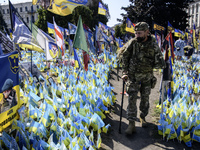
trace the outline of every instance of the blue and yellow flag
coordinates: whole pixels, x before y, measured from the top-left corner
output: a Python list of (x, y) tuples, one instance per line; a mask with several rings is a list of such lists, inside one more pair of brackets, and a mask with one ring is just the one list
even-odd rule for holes
[(176, 29), (174, 31), (174, 36), (177, 37), (181, 37), (181, 35), (180, 30)]
[(32, 4), (34, 5), (38, 4), (45, 9), (53, 13), (57, 14), (61, 16), (65, 16), (71, 14), (75, 7), (76, 8), (78, 6), (85, 5), (87, 4), (87, 0), (54, 0), (46, 1), (32, 0)]
[(104, 24), (100, 22), (99, 23), (99, 27), (103, 33), (106, 33), (104, 34), (108, 35), (109, 27)]
[(104, 6), (103, 5), (100, 1), (99, 3), (98, 12), (99, 13), (97, 14), (106, 15), (106, 11), (107, 11), (106, 7)]
[(193, 25), (193, 45), (197, 50), (198, 48), (198, 44), (196, 38), (196, 28), (194, 23)]
[(0, 56), (0, 66), (1, 66), (0, 70), (1, 74), (0, 83), (0, 126), (0, 132), (10, 125), (12, 124), (13, 119), (17, 119), (18, 117), (17, 111), (19, 107), (20, 107), (22, 103), (19, 98), (20, 98), (19, 92), (20, 94), (19, 87), (19, 72), (18, 59), (18, 55), (17, 51), (14, 51), (14, 52), (4, 55)]
[(126, 25), (126, 31), (131, 33), (135, 33), (134, 27), (133, 24), (129, 18), (127, 16)]
[(12, 36), (13, 34), (13, 42), (21, 47), (40, 52), (43, 52), (44, 54), (44, 51), (40, 46), (33, 36), (28, 26), (24, 23), (23, 19), (20, 19), (21, 17), (17, 12), (14, 7), (9, 0), (9, 5), (11, 9), (12, 14), (11, 17), (11, 22), (13, 26), (14, 30)]
[[(54, 24), (47, 22), (48, 32), (49, 34), (53, 34), (55, 38), (55, 33)], [(68, 33), (68, 29), (58, 26), (61, 31), (63, 35), (67, 35)]]
[(172, 31), (171, 32), (173, 33), (174, 32), (174, 28), (170, 23), (168, 20), (168, 32)]
[(55, 38), (55, 34), (54, 25), (51, 23), (47, 22), (48, 32), (49, 34), (53, 34)]
[(162, 26), (154, 22), (153, 25), (153, 30), (159, 32), (160, 33), (165, 31), (165, 27)]
[(79, 59), (76, 51), (75, 48), (73, 48), (74, 52), (74, 58), (75, 64), (75, 68), (80, 68), (81, 67), (81, 63)]

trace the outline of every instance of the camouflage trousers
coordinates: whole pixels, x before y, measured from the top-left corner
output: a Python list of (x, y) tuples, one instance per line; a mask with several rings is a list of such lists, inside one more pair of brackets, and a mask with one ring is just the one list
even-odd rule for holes
[(148, 80), (146, 81), (137, 82), (133, 81), (129, 81), (127, 84), (127, 92), (129, 95), (128, 101), (127, 114), (127, 119), (130, 121), (136, 121), (137, 119), (137, 104), (136, 106), (137, 99), (137, 95), (140, 90), (140, 92), (141, 100), (139, 108), (141, 112), (140, 111), (140, 116), (141, 118), (145, 118), (147, 116), (149, 108), (149, 97), (151, 90), (151, 80)]

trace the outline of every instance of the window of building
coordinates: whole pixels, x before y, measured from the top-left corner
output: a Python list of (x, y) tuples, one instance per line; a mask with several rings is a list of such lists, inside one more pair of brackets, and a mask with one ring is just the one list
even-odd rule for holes
[(196, 13), (198, 13), (199, 4), (196, 4)]
[(32, 22), (34, 23), (35, 22), (34, 18), (35, 19), (33, 15), (32, 18)]
[(9, 14), (9, 9), (7, 9), (7, 14)]
[(196, 14), (196, 18), (195, 25), (198, 26), (198, 14)]
[(27, 17), (27, 23), (29, 23), (29, 17)]
[(5, 10), (3, 8), (3, 14), (5, 14)]
[(191, 18), (191, 25), (193, 28), (194, 19), (194, 15), (192, 15)]
[(31, 7), (31, 11), (34, 11), (34, 9), (35, 8)]
[(194, 14), (194, 4), (192, 7), (192, 14)]
[(26, 5), (25, 10), (26, 12), (28, 10)]
[(190, 15), (190, 7), (188, 10), (188, 14)]
[(20, 12), (22, 12), (22, 7), (20, 7)]
[(16, 8), (17, 13), (18, 12), (18, 8)]

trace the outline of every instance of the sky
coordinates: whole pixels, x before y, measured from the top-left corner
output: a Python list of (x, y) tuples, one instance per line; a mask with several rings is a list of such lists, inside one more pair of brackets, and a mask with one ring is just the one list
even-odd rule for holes
[[(120, 23), (117, 20), (117, 18), (122, 19), (122, 16), (119, 14), (124, 13), (126, 12), (123, 10), (121, 10), (121, 7), (125, 7), (129, 5), (130, 4), (129, 0), (104, 0), (102, 1), (106, 4), (108, 4), (109, 11), (110, 15), (110, 18), (108, 22), (107, 21), (107, 26), (111, 27), (114, 26), (114, 25)], [(33, 0), (9, 0), (13, 3), (22, 2), (31, 1)], [(8, 3), (8, 0), (0, 0), (2, 4), (3, 3)]]
[(110, 27), (115, 26), (113, 25), (120, 23), (117, 20), (117, 18), (122, 19), (122, 16), (119, 14), (124, 13), (126, 12), (123, 10), (121, 10), (121, 7), (125, 7), (129, 5), (130, 4), (129, 0), (103, 0), (104, 3), (108, 4), (109, 12), (111, 17), (108, 22), (107, 25)]

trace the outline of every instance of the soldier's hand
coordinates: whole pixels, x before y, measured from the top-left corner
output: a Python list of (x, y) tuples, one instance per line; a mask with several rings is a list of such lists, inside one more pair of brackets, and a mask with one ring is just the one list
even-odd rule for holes
[(128, 75), (122, 75), (122, 77), (121, 77), (124, 82), (125, 80), (125, 83), (128, 79)]

